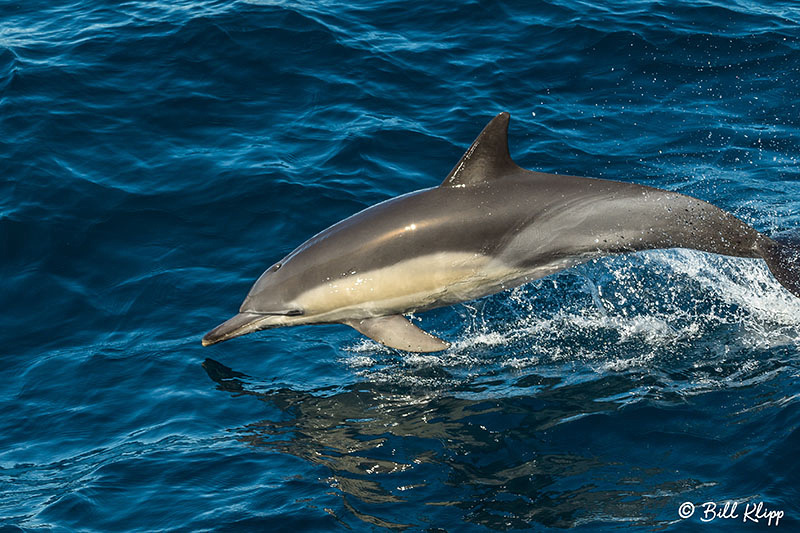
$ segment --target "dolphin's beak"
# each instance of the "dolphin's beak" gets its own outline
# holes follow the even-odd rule
[[[270,315],[259,314],[255,313],[244,312],[237,314],[212,330],[205,335],[202,340],[202,346],[208,346],[259,330],[258,326]]]

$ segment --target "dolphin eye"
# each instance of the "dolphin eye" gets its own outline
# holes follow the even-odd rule
[[[278,263],[274,265],[271,270],[274,272],[280,269],[282,265],[282,263]]]

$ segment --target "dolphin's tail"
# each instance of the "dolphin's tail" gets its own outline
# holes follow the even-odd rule
[[[788,290],[796,296],[800,298],[800,232],[794,232],[771,239],[766,239],[759,245],[762,255],[774,277]]]

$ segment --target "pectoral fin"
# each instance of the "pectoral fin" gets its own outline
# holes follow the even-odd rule
[[[364,335],[388,347],[409,352],[435,352],[447,349],[450,344],[418,328],[401,315],[392,315],[381,317],[345,321],[344,323],[352,327]]]

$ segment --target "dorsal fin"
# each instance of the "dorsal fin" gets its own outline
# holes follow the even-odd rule
[[[483,130],[444,180],[440,186],[445,187],[472,185],[498,179],[510,172],[519,168],[510,157],[508,146],[507,133],[510,116],[509,112],[502,112],[492,119]]]

